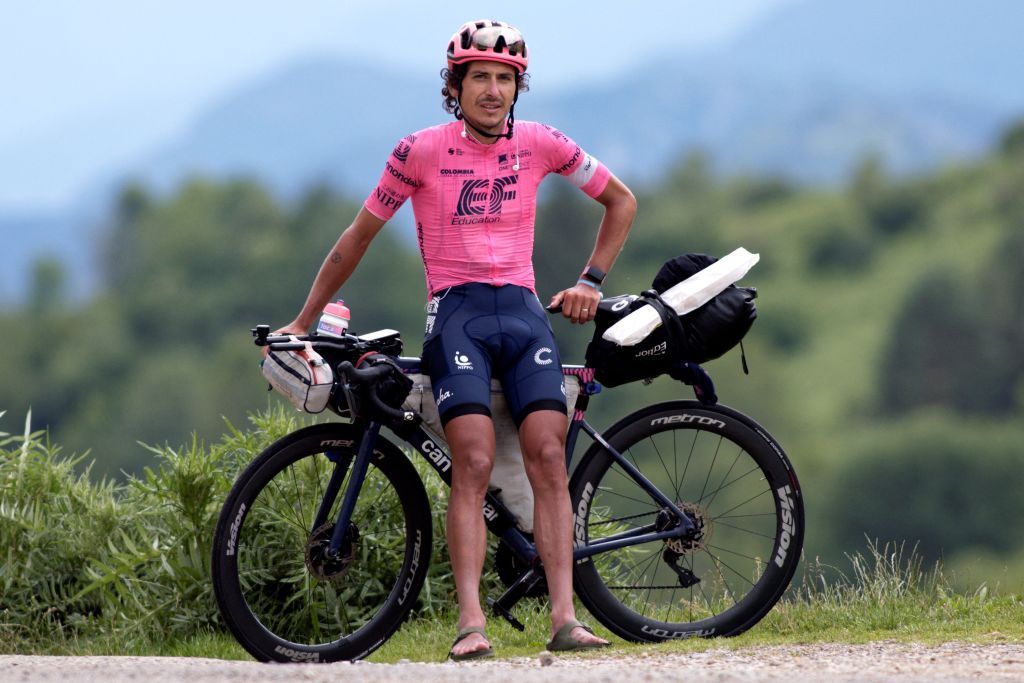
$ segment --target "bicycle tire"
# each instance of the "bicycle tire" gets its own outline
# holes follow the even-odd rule
[[[430,507],[421,481],[411,462],[394,444],[379,436],[354,512],[344,559],[328,558],[322,551],[331,532],[323,526],[314,537],[312,523],[335,463],[329,458],[353,460],[363,431],[353,425],[336,423],[311,426],[287,435],[265,449],[238,477],[223,508],[215,532],[212,561],[213,587],[222,617],[237,641],[260,661],[323,662],[360,659],[371,653],[396,631],[412,609],[428,572],[432,542]],[[335,520],[349,477],[348,471],[327,519]]]
[[[604,434],[605,439],[675,503],[696,516],[703,526],[703,538],[694,543],[656,541],[601,553],[574,564],[574,584],[577,595],[594,617],[619,637],[638,642],[654,642],[675,638],[736,635],[752,627],[770,610],[789,586],[800,559],[804,530],[803,498],[795,472],[779,444],[748,416],[723,406],[704,406],[694,401],[674,401],[652,405],[623,418]],[[662,506],[623,471],[605,448],[596,443],[584,455],[570,482],[576,547],[655,522]],[[701,581],[684,589],[688,582],[680,566]]]

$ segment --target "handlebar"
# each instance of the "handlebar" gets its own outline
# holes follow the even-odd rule
[[[323,346],[340,350],[347,350],[362,341],[359,337],[347,334],[336,339],[313,335],[270,335],[270,325],[258,325],[251,330],[256,346],[267,346],[276,351],[300,350],[306,347],[304,342],[310,342],[317,346]],[[293,337],[299,341],[293,341]]]
[[[374,387],[377,381],[381,380],[394,371],[392,367],[387,365],[372,366],[364,369],[357,369],[348,361],[344,361],[338,364],[338,372],[343,378],[342,386],[348,391],[348,384],[367,385],[369,390],[364,393],[376,410],[380,413],[400,423],[413,423],[416,419],[416,413],[409,411],[404,411],[393,408],[382,401]]]
[[[336,369],[336,387],[345,394],[345,403],[353,410],[362,402],[368,402],[372,413],[401,424],[414,424],[418,418],[417,413],[395,409],[384,402],[378,394],[380,383],[395,369],[388,365],[374,365],[361,369],[356,368],[349,359],[377,353],[393,358],[401,352],[401,339],[394,330],[383,330],[360,337],[348,334],[337,337],[328,337],[317,335],[271,335],[269,325],[261,324],[251,329],[255,345],[268,348],[272,351],[300,351],[306,349],[308,345],[322,354],[327,362]]]

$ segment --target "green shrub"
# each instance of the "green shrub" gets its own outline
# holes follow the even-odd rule
[[[195,438],[185,448],[151,447],[156,463],[125,483],[90,480],[88,469],[78,472],[85,456],[67,457],[47,441],[45,433],[26,430],[23,436],[0,435],[0,538],[5,554],[0,572],[0,643],[36,642],[55,638],[120,634],[128,644],[168,638],[180,640],[223,629],[213,595],[209,568],[213,533],[223,503],[238,473],[268,444],[301,426],[296,414],[282,407],[251,416],[251,428],[245,432],[230,425],[221,441],[209,446]],[[446,488],[439,478],[427,473],[429,465],[415,458],[432,502],[435,533],[434,559],[417,609],[423,614],[436,614],[452,604],[453,586],[450,563],[443,540]],[[352,608],[358,610],[358,596],[352,595]]]

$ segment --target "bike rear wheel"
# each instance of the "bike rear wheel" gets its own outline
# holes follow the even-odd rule
[[[244,648],[258,660],[325,662],[366,657],[396,631],[411,610],[428,571],[432,540],[430,509],[421,481],[411,463],[396,446],[379,436],[339,555],[332,558],[326,551],[362,434],[354,425],[335,423],[304,428],[275,442],[256,458],[237,480],[223,509],[215,533],[212,566],[214,588],[222,617]],[[325,523],[314,530],[314,519],[333,473],[344,476]]]
[[[638,642],[697,636],[737,635],[757,623],[776,603],[790,583],[800,558],[804,527],[803,499],[795,473],[780,446],[766,431],[741,413],[722,406],[704,406],[690,400],[652,405],[621,420],[604,434],[604,438],[679,508],[696,520],[703,537],[690,541],[675,539],[655,541],[600,553],[575,564],[574,581],[578,597],[597,619],[618,636]],[[663,530],[675,525],[666,508],[634,481],[603,447],[596,443],[582,458],[570,485],[574,511],[577,547],[638,529]]]

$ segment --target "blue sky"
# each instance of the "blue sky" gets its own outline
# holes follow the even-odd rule
[[[348,56],[433,72],[441,67],[444,43],[462,21],[484,17],[502,18],[522,29],[530,45],[535,88],[552,87],[579,79],[596,80],[609,70],[620,70],[674,51],[695,49],[728,39],[764,12],[794,0],[750,0],[626,2],[607,0],[588,2],[417,2],[402,0],[379,4],[316,0],[288,4],[263,0],[178,0],[172,3],[155,0],[49,0],[35,3],[9,2],[0,4],[0,201],[0,209],[53,208],[71,200],[90,177],[127,161],[181,129],[207,103],[240,84],[290,62],[314,55]]]

